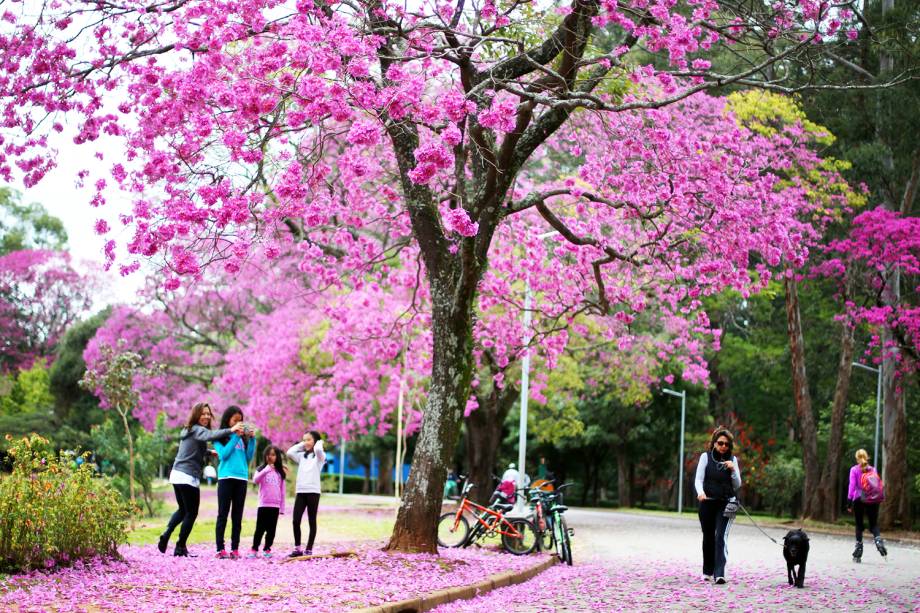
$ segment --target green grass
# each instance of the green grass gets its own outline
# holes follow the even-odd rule
[[[152,519],[150,524],[136,528],[128,533],[128,544],[134,545],[153,544],[157,542],[160,535],[163,531],[168,520],[168,516],[158,523],[153,523]],[[213,543],[215,539],[216,520],[197,520],[188,539],[188,544]],[[244,519],[242,523],[242,534],[251,536],[255,529],[255,521]],[[230,526],[228,524],[227,536],[229,537]]]
[[[339,513],[323,518],[322,508],[320,508],[319,521],[319,531],[344,540],[377,540],[384,539],[390,536],[395,522],[395,514],[382,516],[357,513],[351,513],[347,514]]]

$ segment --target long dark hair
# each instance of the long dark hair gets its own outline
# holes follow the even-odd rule
[[[191,430],[193,426],[198,425],[199,420],[205,408],[212,412],[211,422],[213,422],[213,413],[209,404],[205,402],[200,402],[195,404],[194,404],[190,413],[186,426],[187,430]]]
[[[283,461],[284,454],[280,448],[274,445],[270,445],[263,451],[263,464],[257,469],[260,471],[264,469],[268,464],[267,456],[269,451],[274,450],[276,458],[273,465],[276,471],[280,474],[282,479],[286,479],[286,470]]]
[[[231,405],[222,414],[220,422],[220,429],[225,429],[230,428],[230,420],[234,415],[238,414],[243,418],[243,413],[239,406]],[[230,437],[229,434],[221,439],[221,442],[225,444],[229,441]]]
[[[307,432],[310,434],[314,441],[314,449],[316,443],[322,440],[322,436],[319,432],[314,430],[311,430]],[[310,453],[314,455],[315,455],[315,451],[311,450]]]

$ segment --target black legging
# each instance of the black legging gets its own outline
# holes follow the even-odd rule
[[[257,514],[256,526],[253,540],[252,549],[258,551],[263,534],[265,535],[265,551],[270,551],[275,535],[280,509],[276,507],[258,507]]]
[[[293,527],[295,542],[295,547],[299,549],[301,542],[301,522],[305,508],[308,514],[309,532],[309,536],[306,549],[312,551],[317,529],[317,525],[316,520],[320,495],[319,493],[296,493],[293,515]]]
[[[861,500],[857,499],[854,503],[855,526],[856,540],[862,543],[862,536],[865,528],[864,523],[864,514],[868,520],[869,529],[876,538],[880,538],[880,532],[878,524],[879,503],[866,503]]]
[[[224,535],[228,516],[229,514],[232,522],[231,535],[231,550],[237,551],[239,547],[243,512],[247,489],[247,481],[239,479],[226,478],[218,480],[218,515],[216,525],[216,544],[218,552],[223,551],[225,547]]]
[[[728,500],[707,499],[700,502],[698,514],[703,536],[703,574],[716,578],[724,576],[728,553],[727,542],[728,534],[734,519],[724,517],[724,511]]]
[[[174,491],[178,507],[171,517],[164,533],[167,540],[177,526],[182,524],[175,547],[184,547],[198,515],[200,500],[200,491],[198,487],[185,484],[174,484]]]

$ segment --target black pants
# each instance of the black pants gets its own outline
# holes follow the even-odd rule
[[[316,534],[317,528],[316,520],[320,495],[317,493],[296,493],[293,515],[293,527],[295,542],[295,547],[299,548],[301,544],[301,522],[305,508],[308,514],[309,532],[309,536],[306,548],[308,550],[312,550]]]
[[[199,509],[200,499],[200,491],[198,487],[184,484],[174,484],[173,486],[178,508],[171,517],[164,533],[167,540],[177,526],[181,526],[176,546],[185,546],[186,542],[196,520]]]
[[[231,531],[231,550],[238,550],[240,541],[241,527],[244,506],[247,490],[247,480],[227,478],[218,480],[218,515],[216,525],[216,544],[218,552],[225,549],[224,536],[228,515],[230,515],[232,524]]]
[[[700,502],[698,514],[703,534],[703,574],[715,577],[724,577],[727,558],[727,543],[728,533],[735,518],[727,518],[722,514],[728,501],[708,499]]]
[[[878,524],[879,503],[866,503],[858,499],[854,501],[855,528],[856,538],[857,542],[862,542],[862,538],[865,528],[864,521],[864,517],[868,519],[869,529],[876,538],[880,538],[880,532]]]
[[[280,509],[273,507],[263,507],[259,506],[257,512],[257,517],[255,531],[253,539],[252,549],[257,551],[264,533],[265,539],[265,545],[264,550],[267,551],[271,549],[275,535]]]

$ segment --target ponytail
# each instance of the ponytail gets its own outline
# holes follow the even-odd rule
[[[855,458],[860,467],[862,472],[867,472],[869,469],[869,457],[867,451],[864,449],[859,449],[855,454]]]

